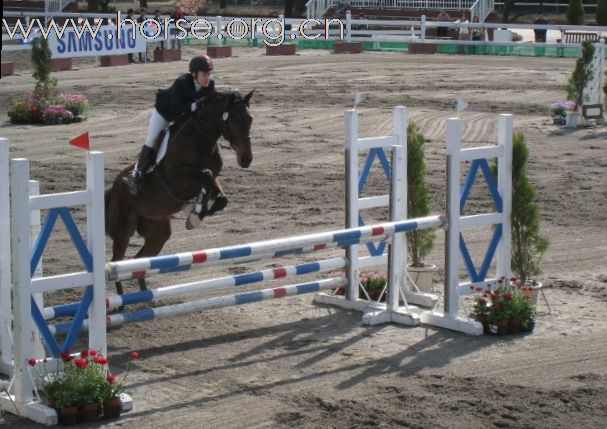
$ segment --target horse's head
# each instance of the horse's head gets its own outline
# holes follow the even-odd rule
[[[236,152],[238,164],[245,169],[251,164],[253,157],[251,146],[250,130],[253,119],[248,110],[250,97],[253,95],[254,89],[244,97],[237,93],[229,93],[227,106],[222,115],[223,126],[222,127],[222,135]]]
[[[250,131],[251,125],[253,120],[248,110],[249,101],[254,91],[252,91],[244,97],[236,92],[231,92],[227,93],[217,92],[210,96],[203,105],[203,108],[198,110],[198,115],[201,120],[220,121],[220,125],[219,129],[222,136],[229,142],[231,147],[235,150],[238,163],[241,167],[246,168],[252,163],[253,158],[251,146]]]

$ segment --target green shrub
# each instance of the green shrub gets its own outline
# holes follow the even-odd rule
[[[540,234],[540,219],[539,208],[537,204],[535,187],[529,180],[527,176],[527,163],[529,154],[524,135],[518,131],[513,137],[512,187],[512,198],[511,233],[512,237],[511,262],[512,269],[523,285],[530,277],[541,273],[540,261],[548,246],[548,240]]]
[[[573,25],[583,25],[584,21],[584,12],[581,0],[570,0],[566,13],[567,20],[568,24]]]
[[[569,80],[566,88],[568,99],[573,100],[580,106],[583,101],[583,91],[592,75],[593,67],[593,58],[595,49],[591,41],[586,41],[582,42],[582,55],[576,62],[575,68]]]
[[[414,122],[410,121],[408,125],[407,138],[407,212],[408,218],[414,218],[426,216],[430,214],[430,210],[429,187],[425,181],[426,170],[424,158],[424,149],[425,139]],[[435,236],[435,231],[432,229],[424,229],[407,232],[407,242],[409,255],[411,259],[411,265],[417,267],[424,266],[423,259],[433,248]]]
[[[57,84],[57,80],[50,77],[51,69],[51,52],[49,48],[47,39],[43,37],[38,37],[32,42],[31,57],[34,70],[32,76],[37,80],[36,85],[33,93],[40,98],[49,99],[53,96],[53,91]]]

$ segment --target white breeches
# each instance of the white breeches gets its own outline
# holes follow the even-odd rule
[[[168,126],[169,122],[164,119],[158,112],[155,108],[151,115],[149,120],[148,131],[146,139],[144,145],[150,148],[155,149],[155,142],[160,132]]]

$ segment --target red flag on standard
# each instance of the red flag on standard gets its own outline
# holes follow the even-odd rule
[[[69,144],[85,149],[89,150],[89,137],[88,132],[86,132],[74,138],[69,141]]]

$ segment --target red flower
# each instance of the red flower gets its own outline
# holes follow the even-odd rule
[[[477,292],[482,292],[483,290],[483,288],[479,287],[478,287],[474,290]]]
[[[65,351],[67,352],[61,352],[60,356],[62,360],[62,361],[67,362],[71,361],[73,358],[69,351]]]
[[[87,350],[83,350],[80,354],[82,358],[87,358],[89,354],[89,351]]]
[[[116,376],[112,375],[113,374],[108,374],[107,377],[107,381],[110,383],[114,383],[116,380]]]
[[[97,351],[93,349],[89,350],[89,356],[93,356],[93,357],[97,355]]]
[[[74,362],[76,366],[85,369],[88,363],[85,359],[76,359]]]
[[[131,351],[130,358],[134,360],[134,359],[138,359],[139,357],[139,356],[138,352],[134,351],[132,353]]]
[[[512,297],[511,293],[507,292],[505,293],[504,294],[504,298],[507,302],[508,301],[512,299]]]
[[[98,364],[104,365],[108,362],[106,358],[99,356],[95,356],[97,357],[94,357],[93,361]]]
[[[37,361],[35,358],[31,358],[27,360],[28,365],[32,366],[33,368],[36,365]]]

